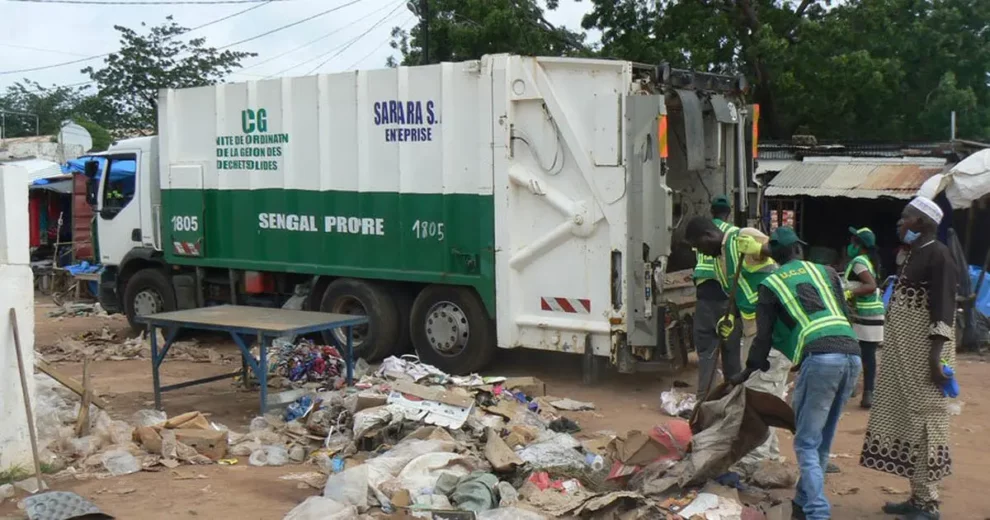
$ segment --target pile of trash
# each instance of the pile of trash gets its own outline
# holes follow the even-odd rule
[[[762,518],[777,505],[766,491],[746,487],[727,469],[737,458],[728,447],[745,451],[750,444],[762,442],[768,432],[767,424],[749,419],[747,425],[730,417],[748,396],[742,386],[710,402],[702,420],[717,426],[718,433],[700,431],[700,451],[688,421],[672,417],[647,432],[585,432],[577,422],[563,416],[563,412],[594,410],[595,404],[549,395],[540,379],[472,376],[456,378],[410,356],[386,359],[374,374],[365,374],[352,388],[298,389],[273,395],[274,401],[289,405],[280,413],[254,419],[250,434],[290,437],[289,455],[292,462],[303,458],[317,469],[294,477],[322,490],[322,495],[309,498],[288,514],[285,519],[370,518],[372,514],[405,511],[410,517],[469,518],[491,519],[573,517],[586,518]],[[271,458],[264,439],[250,437],[230,443],[238,455],[250,454],[252,465]],[[713,435],[725,441],[726,450],[714,448]],[[739,435],[745,442],[734,442],[729,435]],[[726,485],[713,482],[719,476]]]
[[[118,361],[151,358],[150,338],[145,333],[133,338],[119,338],[105,326],[99,333],[88,332],[71,337],[62,337],[52,345],[36,346],[36,352],[49,362],[78,362],[88,359],[92,361]],[[202,347],[194,341],[177,341],[170,347],[167,359],[193,362],[219,364],[231,364],[235,357],[224,355],[212,348]],[[164,346],[166,340],[158,330],[158,347]]]
[[[56,309],[47,313],[48,318],[81,317],[97,316],[104,317],[110,317],[99,303],[68,302],[61,305]]]
[[[340,389],[345,386],[346,363],[336,347],[325,345],[321,345],[305,338],[296,343],[281,337],[274,340],[268,352],[267,364],[269,368],[268,380],[269,386],[276,388],[295,388],[306,387],[312,389],[331,388]],[[368,371],[368,364],[362,359],[358,360],[356,373],[363,375]],[[256,346],[253,350],[255,359],[261,358]]]

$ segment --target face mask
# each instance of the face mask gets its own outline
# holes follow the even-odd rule
[[[860,253],[860,248],[857,246],[852,244],[848,244],[850,245],[847,245],[847,255],[851,258],[855,257],[856,256]]]
[[[902,241],[907,244],[911,244],[916,241],[920,234],[921,233],[910,230],[907,230],[904,237],[903,237]]]

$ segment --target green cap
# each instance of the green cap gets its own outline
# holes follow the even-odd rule
[[[711,208],[719,208],[730,209],[731,205],[727,197],[723,195],[720,195],[713,198],[711,202]]]
[[[849,226],[849,232],[856,237],[868,248],[873,248],[876,244],[876,237],[872,230],[866,227],[858,229]]]
[[[780,246],[789,246],[796,243],[804,245],[808,245],[801,240],[793,229],[793,228],[786,226],[782,226],[773,231],[770,237],[771,245]]]

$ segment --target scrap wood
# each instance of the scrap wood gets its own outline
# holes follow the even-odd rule
[[[83,385],[73,379],[60,371],[42,359],[36,358],[36,367],[41,371],[54,379],[64,386],[72,391],[81,397],[86,393]],[[95,395],[91,395],[92,404],[103,410],[109,407],[107,402]]]
[[[89,358],[85,358],[83,364],[83,394],[80,408],[75,427],[76,437],[80,438],[89,434],[89,427],[90,419],[89,410],[92,399],[92,391],[91,389],[89,367],[90,362]]]

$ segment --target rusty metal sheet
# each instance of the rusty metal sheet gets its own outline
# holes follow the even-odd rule
[[[788,166],[769,183],[765,193],[767,197],[796,196],[823,196],[872,199],[882,197],[910,199],[927,179],[940,172],[943,168],[926,164],[922,165],[910,163],[894,164],[867,163],[863,162],[847,163],[838,162],[834,163],[799,163]]]

